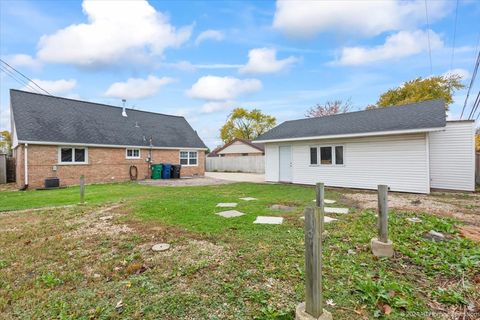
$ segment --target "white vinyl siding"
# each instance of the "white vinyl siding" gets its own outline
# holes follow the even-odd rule
[[[429,133],[430,161],[431,188],[471,191],[474,191],[475,187],[474,177],[475,173],[474,165],[475,161],[474,146],[474,134],[475,126],[474,122],[468,122],[447,122],[446,130],[442,131]]]
[[[399,191],[421,193],[429,193],[428,157],[426,139],[426,134],[417,134],[377,137],[353,138],[296,142],[292,142],[292,183],[313,185],[318,182],[324,182],[327,186],[361,188],[366,189],[376,189],[378,184],[387,184],[394,191]],[[328,165],[310,166],[310,149],[311,145],[343,145],[343,165]],[[266,143],[266,181],[278,181],[278,144]]]

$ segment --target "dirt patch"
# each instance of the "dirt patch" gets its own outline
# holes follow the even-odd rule
[[[480,226],[480,210],[477,210],[475,205],[480,199],[477,194],[456,196],[454,194],[443,197],[439,195],[402,194],[400,193],[391,193],[388,195],[389,207],[391,208],[413,212],[422,212],[439,215],[453,217],[470,224],[476,225]],[[353,193],[344,193],[345,202],[350,203],[353,207],[357,207],[362,209],[369,208],[377,208],[377,193],[355,192]]]
[[[480,242],[480,227],[476,226],[468,225],[470,226],[461,226],[459,227],[461,236],[472,240],[478,242]]]
[[[120,209],[126,205],[122,203],[122,204],[111,205],[100,209],[91,211],[91,212],[80,217],[66,222],[66,226],[79,226],[78,228],[70,232],[66,233],[66,237],[88,237],[101,234],[111,236],[128,233],[134,230],[125,224],[116,224],[113,220],[117,217],[123,214]],[[105,216],[107,212],[109,216]]]

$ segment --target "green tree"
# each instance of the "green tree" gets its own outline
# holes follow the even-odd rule
[[[236,138],[251,140],[264,133],[276,125],[276,118],[262,113],[259,109],[254,109],[250,111],[243,108],[235,108],[230,114],[226,122],[220,130],[220,138],[226,143]]]
[[[6,130],[0,132],[0,151],[5,151],[3,152],[9,153],[11,152],[12,140],[10,132]]]
[[[426,78],[419,78],[405,82],[397,88],[391,89],[381,95],[376,104],[376,105],[367,107],[368,109],[373,108],[393,106],[419,102],[434,99],[444,99],[446,103],[446,109],[448,110],[449,105],[453,102],[453,97],[454,91],[464,88],[464,86],[461,82],[461,76],[457,75],[446,75],[444,76],[437,76]]]

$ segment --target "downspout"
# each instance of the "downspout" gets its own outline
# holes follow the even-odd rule
[[[24,186],[19,190],[23,191],[27,189],[28,187],[29,182],[28,179],[28,144],[25,144],[24,147]]]

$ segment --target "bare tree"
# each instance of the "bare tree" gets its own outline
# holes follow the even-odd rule
[[[344,102],[341,100],[326,101],[324,104],[318,104],[311,108],[307,110],[305,116],[309,118],[318,117],[322,117],[336,114],[349,112],[352,107],[352,104],[350,98]]]

